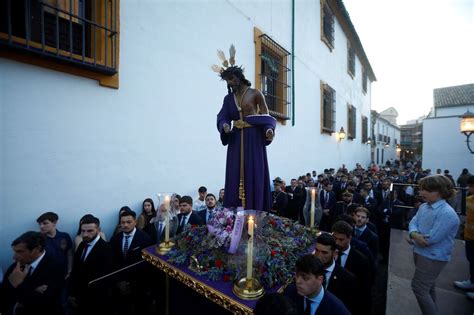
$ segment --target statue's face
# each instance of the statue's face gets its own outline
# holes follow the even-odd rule
[[[240,84],[240,80],[234,75],[232,75],[232,78],[225,79],[226,82],[229,87],[231,88],[232,92],[233,92],[237,91],[238,87]]]

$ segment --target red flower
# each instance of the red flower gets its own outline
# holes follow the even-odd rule
[[[271,252],[271,256],[274,257],[277,253],[277,251],[276,250],[272,250]]]
[[[230,281],[230,279],[229,275],[224,275],[223,277],[223,281],[226,282]]]
[[[221,260],[217,260],[215,261],[215,265],[217,268],[221,268],[223,263],[222,262]]]
[[[273,220],[270,220],[270,224],[273,226],[277,225],[276,224],[275,220],[271,219]]]

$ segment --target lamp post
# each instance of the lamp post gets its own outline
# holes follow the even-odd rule
[[[345,138],[346,134],[342,126],[340,129],[340,130],[337,135],[338,135],[338,141],[342,141]]]
[[[474,152],[472,148],[471,150],[470,143],[470,137],[474,132],[474,114],[472,113],[468,110],[463,116],[461,116],[460,130],[466,137],[466,143],[469,150],[471,154],[474,154]]]

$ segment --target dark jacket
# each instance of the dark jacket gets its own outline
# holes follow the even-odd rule
[[[23,282],[15,288],[11,284],[8,279],[16,266],[16,263],[11,265],[6,272],[2,283],[0,287],[0,313],[13,314],[13,308],[16,303],[22,304],[23,308],[21,314],[49,315],[62,314],[60,295],[64,285],[64,274],[60,264],[59,265],[47,252],[31,275],[27,276]],[[40,293],[34,290],[43,285],[47,285],[47,289],[44,293]]]
[[[349,311],[339,299],[326,289],[324,292],[324,296],[315,314],[316,315],[348,315],[352,314]],[[304,314],[304,297],[297,293],[295,284],[293,282],[285,291],[285,295],[292,303],[297,310],[299,314]]]

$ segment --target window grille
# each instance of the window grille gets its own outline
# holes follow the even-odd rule
[[[356,109],[354,106],[350,105],[348,105],[348,139],[354,139],[356,136]]]
[[[355,51],[349,43],[348,45],[348,72],[353,78],[355,75]]]
[[[329,85],[325,84],[323,85],[322,110],[322,132],[331,133],[335,132],[335,116],[336,112],[335,107],[335,91]]]
[[[362,143],[366,143],[368,140],[368,118],[366,116],[362,116]]]
[[[324,2],[322,10],[322,24],[323,22],[322,29],[323,29],[322,36],[323,39],[326,43],[328,45],[332,48],[334,47],[334,16],[327,2]]]
[[[259,36],[261,43],[261,52],[260,56],[261,62],[260,85],[260,90],[264,96],[271,115],[279,119],[288,120],[288,108],[290,104],[290,63],[290,53],[265,34]]]
[[[117,73],[117,58],[116,54],[117,44],[117,0],[1,0],[0,13],[0,46],[79,66],[79,67],[110,75]]]
[[[362,84],[363,92],[366,93],[367,93],[367,83],[368,79],[367,74],[365,70],[365,68],[362,72]]]

